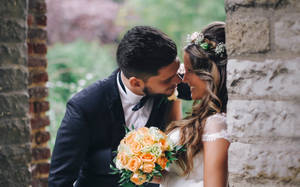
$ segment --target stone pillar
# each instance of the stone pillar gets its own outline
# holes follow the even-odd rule
[[[28,93],[27,86],[28,82],[27,57],[27,47],[26,43],[27,27],[27,20],[28,0],[1,0],[0,11],[0,186],[7,187],[26,187],[30,185],[31,181],[31,176],[29,166],[31,159],[30,136],[30,128],[28,114],[29,107],[28,102]]]
[[[300,0],[225,0],[225,6],[227,14],[226,36],[227,48],[229,56],[228,67],[228,79],[227,84],[229,93],[228,112],[228,128],[233,137],[234,143],[231,144],[229,155],[230,186],[239,186],[243,187],[254,186],[300,186]]]
[[[47,51],[47,36],[46,27],[47,23],[46,10],[46,4],[45,0],[29,0],[28,27],[28,37],[27,41],[28,47],[28,54],[29,84],[29,93],[30,115],[32,142],[32,161],[31,165],[32,173],[32,187],[46,187],[48,182],[49,165],[50,151],[47,144],[51,134],[45,129],[50,123],[49,117],[45,114],[49,109],[49,102],[47,101],[48,91],[46,84],[48,80],[46,55]]]

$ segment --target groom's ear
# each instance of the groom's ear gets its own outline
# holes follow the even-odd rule
[[[130,77],[129,79],[129,83],[132,88],[137,89],[143,89],[144,87],[144,81],[135,77]]]

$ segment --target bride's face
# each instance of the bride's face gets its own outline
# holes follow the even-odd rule
[[[190,87],[191,91],[191,96],[193,100],[197,100],[203,98],[203,96],[205,96],[207,92],[207,83],[201,79],[200,78],[200,77],[195,74],[192,67],[189,55],[188,53],[184,52],[184,61],[185,73],[184,77],[183,82],[187,83]]]

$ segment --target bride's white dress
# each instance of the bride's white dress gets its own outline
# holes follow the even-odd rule
[[[203,151],[200,151],[193,159],[194,165],[193,169],[188,176],[183,176],[183,172],[181,168],[175,163],[171,164],[168,169],[168,173],[162,182],[161,187],[203,187]],[[218,113],[207,118],[202,138],[202,141],[214,141],[220,138],[223,138],[229,141],[229,136],[227,130],[226,117],[224,113]],[[178,144],[180,136],[180,132],[177,128],[170,133],[168,135],[170,139],[174,144]]]

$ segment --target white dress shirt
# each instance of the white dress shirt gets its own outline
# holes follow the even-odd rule
[[[139,102],[143,96],[141,95],[137,95],[127,88],[125,84],[123,84],[126,91],[126,93],[123,89],[119,81],[120,71],[117,76],[117,78],[118,88],[121,100],[124,113],[125,120],[126,126],[130,129],[132,129],[132,124],[136,130],[137,129],[145,126],[150,116],[152,110],[153,104],[153,99],[151,98],[148,99],[143,107],[136,111],[132,111],[132,109],[135,105],[139,103]]]

